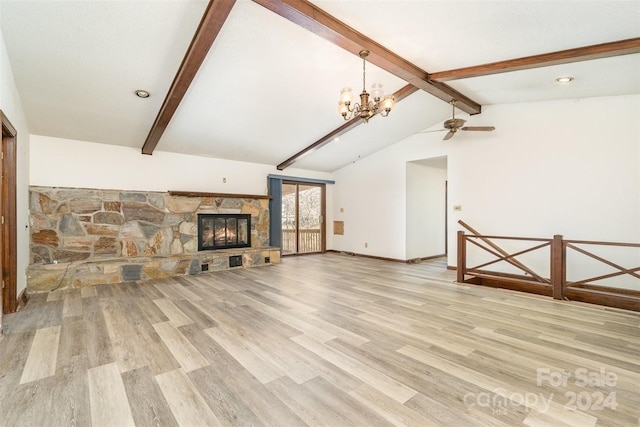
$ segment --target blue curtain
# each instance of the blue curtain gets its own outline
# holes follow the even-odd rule
[[[270,220],[270,226],[269,233],[271,246],[282,248],[282,178],[269,176],[268,189],[271,198],[269,202]]]

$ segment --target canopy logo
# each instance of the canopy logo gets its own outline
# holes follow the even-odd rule
[[[510,392],[502,388],[498,388],[491,391],[476,393],[470,392],[464,395],[463,401],[466,407],[472,408],[476,406],[491,409],[493,415],[507,415],[509,409],[527,412],[532,408],[536,409],[540,412],[547,412],[554,396],[554,392],[547,398],[541,393],[525,392],[527,393]]]

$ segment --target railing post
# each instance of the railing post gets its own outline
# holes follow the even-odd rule
[[[552,294],[554,299],[563,299],[564,268],[565,260],[563,245],[563,235],[554,235],[551,245],[551,261],[550,259]]]
[[[457,234],[457,268],[456,266],[457,274],[457,282],[463,283],[465,279],[464,278],[466,271],[466,239],[464,230],[459,230]]]

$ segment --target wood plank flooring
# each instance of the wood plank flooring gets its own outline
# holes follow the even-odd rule
[[[455,273],[446,270],[443,260],[408,265],[337,254],[285,258],[283,264],[167,279],[34,294],[25,309],[4,317],[5,336],[0,342],[0,425],[7,426],[562,426],[640,426],[640,314],[502,290],[455,284]]]

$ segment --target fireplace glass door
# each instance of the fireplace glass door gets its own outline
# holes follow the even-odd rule
[[[230,248],[250,247],[250,215],[240,214],[198,214],[199,250],[223,249]]]

